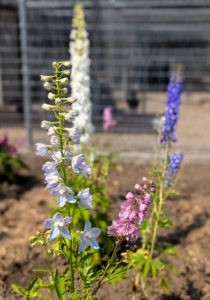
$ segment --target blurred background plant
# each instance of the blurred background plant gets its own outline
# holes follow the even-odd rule
[[[16,180],[17,172],[18,170],[23,168],[27,168],[26,164],[24,163],[17,152],[20,147],[22,147],[23,143],[20,139],[16,145],[10,143],[7,134],[2,135],[4,136],[0,136],[0,181],[7,180],[5,181],[15,182]]]

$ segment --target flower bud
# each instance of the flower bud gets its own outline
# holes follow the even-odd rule
[[[72,104],[76,102],[77,101],[75,97],[70,97],[66,98],[64,98],[62,99]]]
[[[155,192],[155,188],[154,187],[150,187],[150,191],[153,192]]]
[[[129,192],[128,192],[126,196],[126,199],[128,200],[132,200],[136,197],[135,196],[133,193]]]
[[[59,67],[59,64],[57,62],[53,62],[52,65],[53,68],[55,68]]]
[[[42,106],[42,108],[48,111],[49,111],[53,110],[57,108],[55,105],[51,105],[44,103]]]
[[[61,91],[63,95],[68,93],[68,89],[67,88],[63,88],[62,90],[61,88]]]
[[[63,65],[66,67],[70,67],[71,66],[71,62],[69,61],[65,61],[67,62],[63,62]]]
[[[48,93],[48,97],[50,100],[54,100],[55,99],[55,95],[52,93]]]
[[[49,82],[45,82],[43,85],[43,87],[47,90],[51,90],[51,84]]]
[[[60,105],[62,102],[63,101],[59,98],[57,98],[56,97],[55,102],[56,105]]]
[[[52,77],[50,76],[46,76],[40,75],[41,77],[41,81],[47,81],[51,80]]]
[[[69,76],[71,73],[71,71],[69,70],[65,70],[61,72],[63,73],[61,74],[67,75],[65,76]]]
[[[147,178],[145,177],[142,178],[143,181],[147,181]]]
[[[43,120],[41,124],[41,128],[48,130],[51,126],[51,122]]]
[[[135,184],[134,188],[137,190],[141,190],[141,188],[140,184],[136,183],[138,184]]]
[[[79,112],[76,110],[72,110],[70,111],[72,116],[78,116]]]
[[[63,77],[65,78],[60,79],[60,83],[63,84],[65,84],[69,82],[69,79],[67,77]]]

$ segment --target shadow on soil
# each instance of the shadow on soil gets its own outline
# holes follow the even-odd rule
[[[11,182],[9,182],[2,177],[1,176],[0,187],[0,201],[6,200],[6,199],[10,198],[14,198],[19,201],[22,195],[22,194],[29,190],[33,187],[38,186],[36,185],[41,185],[43,181],[40,179],[34,176],[32,176],[26,175],[28,176],[20,175],[16,175],[15,177],[15,181]]]

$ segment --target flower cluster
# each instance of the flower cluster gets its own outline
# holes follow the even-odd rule
[[[73,28],[70,35],[70,50],[69,48],[72,63],[71,86],[71,92],[73,96],[77,98],[77,102],[73,106],[79,113],[78,118],[74,122],[75,126],[79,128],[82,134],[81,139],[81,143],[88,143],[90,138],[90,134],[93,132],[94,128],[92,124],[92,107],[90,99],[90,78],[89,71],[90,67],[89,50],[89,43],[88,34],[85,28],[85,21],[84,16],[83,5],[77,4],[74,8],[74,16],[72,26]]]
[[[181,99],[181,95],[183,90],[182,82],[180,78],[177,78],[177,76],[172,76],[169,83],[167,92],[167,96],[165,112],[164,121],[163,125],[162,130],[161,144],[165,144],[167,141],[171,141],[175,142],[176,141],[175,134],[175,129],[179,116],[179,107]]]
[[[151,196],[148,192],[155,192],[154,184],[153,181],[148,181],[146,177],[143,177],[144,184],[142,186],[138,184],[135,185],[136,195],[130,192],[126,195],[126,199],[121,206],[121,210],[119,214],[119,219],[112,222],[112,225],[108,227],[108,235],[126,239],[127,240],[133,242],[138,238],[139,234],[139,226],[141,226],[145,218],[148,207],[152,200]]]
[[[4,136],[0,136],[0,149],[1,149],[6,152],[13,154],[16,153],[18,148],[22,147],[23,144],[24,143],[20,140],[16,146],[14,145],[10,145],[9,143],[9,139],[7,135],[8,134],[4,134]]]
[[[113,119],[112,110],[113,109],[112,106],[108,106],[104,108],[103,115],[103,129],[106,131],[110,130],[116,125],[117,121]]]
[[[51,196],[56,198],[58,207],[61,208],[66,207],[66,215],[64,218],[58,211],[51,219],[47,219],[44,224],[46,228],[51,229],[50,239],[54,241],[60,234],[67,239],[71,239],[70,225],[72,218],[68,213],[82,206],[88,209],[92,209],[92,203],[93,199],[88,189],[81,190],[76,195],[69,185],[68,176],[70,171],[77,174],[81,174],[88,180],[91,173],[91,166],[86,161],[85,157],[81,154],[74,156],[73,149],[69,149],[68,146],[79,145],[81,137],[80,130],[74,126],[69,128],[65,126],[66,121],[73,122],[78,113],[77,111],[72,109],[72,105],[77,99],[64,96],[69,91],[61,86],[69,81],[68,76],[71,72],[63,67],[70,67],[70,62],[54,62],[53,65],[56,75],[54,76],[41,76],[41,80],[45,81],[44,86],[49,91],[48,98],[54,102],[53,105],[43,104],[44,109],[53,111],[56,118],[56,122],[42,121],[41,127],[46,130],[50,140],[50,145],[39,143],[36,144],[36,154],[42,156],[49,152],[53,161],[48,161],[43,165],[42,169],[44,173],[46,184],[46,189],[50,190]],[[101,230],[97,228],[90,229],[92,224],[85,224],[85,230],[80,237],[81,244],[79,248],[83,252],[89,245],[97,250],[99,247],[95,239],[100,234]]]
[[[181,153],[176,153],[174,154],[168,158],[169,162],[168,161],[167,169],[165,173],[165,187],[169,187],[171,186],[171,182],[170,177],[177,174],[179,170],[181,163],[183,159],[183,154]]]

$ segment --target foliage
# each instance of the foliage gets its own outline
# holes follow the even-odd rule
[[[27,168],[27,167],[21,159],[17,153],[17,147],[13,145],[12,146],[9,142],[8,136],[5,134],[4,136],[0,137],[0,173],[1,177],[9,181],[15,181],[16,177],[16,171],[19,169],[23,168]],[[20,141],[19,144],[20,146]]]

